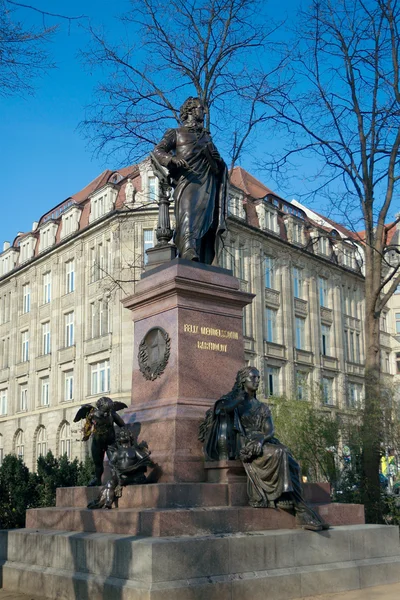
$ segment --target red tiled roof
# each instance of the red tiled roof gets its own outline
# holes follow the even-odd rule
[[[266,195],[271,194],[276,195],[274,192],[263,184],[253,176],[249,174],[246,170],[239,166],[234,168],[230,177],[231,183],[243,191],[246,195],[250,196],[255,199],[264,198]]]
[[[397,229],[392,223],[390,223],[385,225],[386,229],[390,227],[389,231],[387,232],[387,236],[386,245],[390,245],[394,236],[395,236]],[[364,241],[365,241],[366,233],[365,229],[362,231],[356,233],[356,234],[359,240]]]

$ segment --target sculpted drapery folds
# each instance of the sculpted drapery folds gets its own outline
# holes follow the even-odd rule
[[[258,370],[253,367],[245,367],[238,372],[233,390],[218,400],[212,408],[207,411],[205,419],[200,425],[199,438],[203,443],[206,460],[220,460],[241,459],[246,472],[249,504],[254,507],[273,508],[277,507],[294,512],[301,526],[316,531],[330,527],[304,502],[300,474],[300,467],[287,448],[274,437],[274,428],[270,408],[266,404],[259,401],[256,396],[260,378]]]
[[[204,109],[199,99],[189,97],[180,109],[181,127],[168,130],[159,144],[155,147],[153,154],[158,162],[168,169],[174,190],[176,226],[174,236],[174,240],[181,258],[212,264],[217,253],[221,236],[226,229],[227,201],[227,168],[212,140],[210,134],[204,127]]]

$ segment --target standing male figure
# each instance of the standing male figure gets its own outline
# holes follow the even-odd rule
[[[180,110],[181,127],[168,130],[159,144],[155,147],[153,154],[160,164],[167,168],[173,183],[174,191],[176,225],[174,240],[181,258],[212,264],[218,249],[218,244],[224,231],[227,211],[227,168],[212,140],[210,134],[204,127],[204,107],[199,99],[191,97],[185,101]]]

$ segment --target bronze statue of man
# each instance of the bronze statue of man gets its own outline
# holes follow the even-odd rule
[[[227,209],[227,168],[212,140],[210,134],[204,127],[204,107],[199,99],[191,97],[185,101],[180,110],[181,126],[175,129],[169,129],[154,150],[153,155],[160,164],[168,169],[174,190],[176,226],[174,240],[181,258],[197,261],[207,264],[213,263],[221,236],[224,232]]]

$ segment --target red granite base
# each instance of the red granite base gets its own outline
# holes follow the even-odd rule
[[[188,535],[201,535],[297,528],[295,518],[284,510],[260,509],[249,507],[227,507],[199,507],[179,509],[133,509],[91,510],[76,508],[53,508],[31,509],[27,511],[26,527],[31,529],[48,530],[59,530],[125,534],[140,536],[165,537]],[[341,505],[330,504],[315,507],[324,518],[333,525],[354,524],[363,523],[363,512],[359,505]]]

